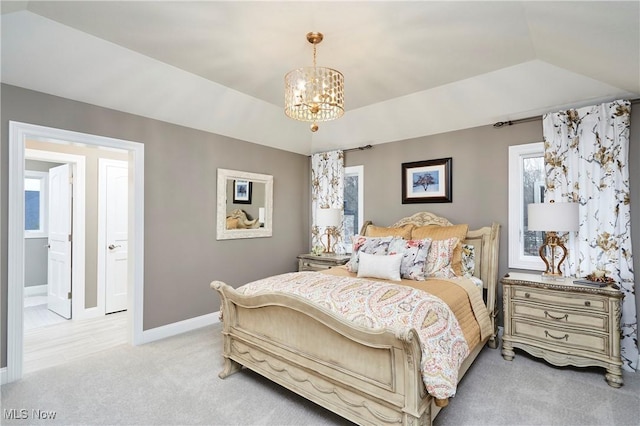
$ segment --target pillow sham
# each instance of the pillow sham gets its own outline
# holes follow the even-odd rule
[[[421,281],[426,279],[425,273],[427,256],[432,241],[431,239],[413,240],[408,240],[400,238],[394,238],[389,245],[389,255],[396,254],[402,255],[402,261],[400,267],[400,274],[402,278],[412,280]]]
[[[400,266],[402,261],[402,257],[400,254],[388,255],[376,255],[363,252],[360,255],[359,268],[356,276],[360,277],[379,278],[394,281],[400,281]]]
[[[456,237],[444,240],[436,240],[432,241],[427,257],[425,276],[430,276],[448,278],[454,278],[456,275],[451,265],[452,256],[455,248],[459,242]]]
[[[400,237],[407,240],[411,239],[411,232],[415,225],[408,224],[400,227],[381,227],[370,225],[366,228],[365,233],[366,236],[375,237],[384,237],[391,236]]]
[[[475,246],[468,244],[462,244],[462,270],[463,276],[468,277],[473,277],[475,270]]]
[[[434,241],[439,240],[446,240],[452,238],[458,238],[458,247],[456,247],[452,255],[451,267],[457,276],[462,276],[462,243],[465,239],[468,232],[468,224],[460,224],[458,225],[446,226],[430,225],[414,228],[411,233],[411,239],[420,239],[429,238]]]
[[[351,272],[358,273],[359,257],[360,253],[364,253],[382,255],[386,255],[388,252],[388,248],[391,241],[394,237],[369,237],[358,235],[352,237],[352,251],[351,258],[346,265],[347,269]]]

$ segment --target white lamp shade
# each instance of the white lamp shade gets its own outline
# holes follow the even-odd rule
[[[333,208],[321,208],[317,209],[316,222],[318,226],[323,228],[328,227],[339,227],[341,220],[341,209]]]
[[[528,205],[528,231],[547,231],[564,232],[577,231],[579,226],[578,203],[569,203],[556,202],[552,203],[537,203]]]

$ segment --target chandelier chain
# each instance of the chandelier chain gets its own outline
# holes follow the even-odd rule
[[[316,49],[317,45],[315,44],[313,44],[313,67],[316,68]]]

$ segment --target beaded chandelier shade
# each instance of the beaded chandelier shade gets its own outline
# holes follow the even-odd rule
[[[318,130],[317,122],[334,120],[341,117],[344,113],[344,79],[343,74],[334,69],[316,66],[316,46],[323,40],[323,34],[315,32],[309,32],[306,39],[313,45],[313,67],[304,67],[293,70],[285,75],[285,114],[289,117],[301,121],[312,122],[310,128],[313,133]]]

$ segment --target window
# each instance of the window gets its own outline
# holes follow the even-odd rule
[[[25,209],[25,238],[43,238],[47,237],[47,197],[48,173],[44,172],[29,171],[25,171],[24,189]]]
[[[343,221],[344,237],[344,243],[348,250],[346,251],[351,252],[350,248],[351,244],[351,237],[358,234],[363,223],[363,190],[364,186],[363,175],[363,166],[351,166],[345,168],[344,201],[344,217]]]
[[[508,231],[509,249],[509,267],[514,268],[538,270],[545,270],[544,265],[538,254],[538,249],[543,244],[544,233],[539,231],[528,231],[527,226],[528,222],[527,209],[528,204],[544,202],[545,181],[544,158],[544,146],[542,142],[509,147],[509,227]]]

